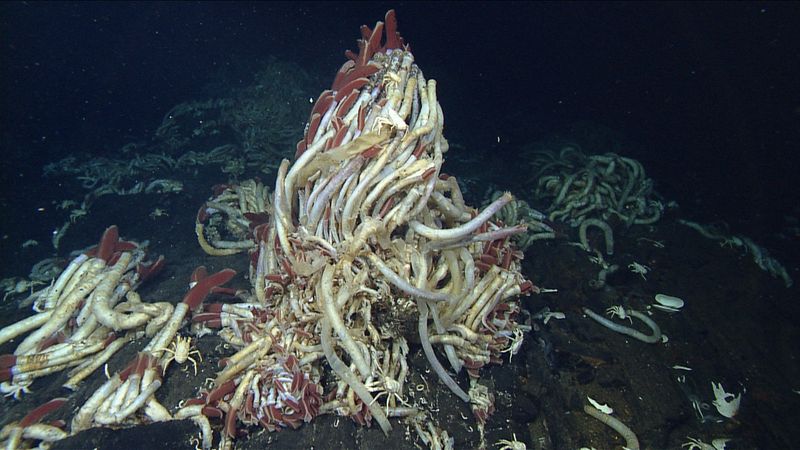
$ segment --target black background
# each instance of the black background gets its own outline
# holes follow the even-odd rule
[[[621,152],[641,160],[663,194],[710,220],[718,216],[758,232],[777,231],[784,214],[798,214],[798,136],[800,128],[800,54],[799,35],[800,11],[796,3],[501,3],[345,3],[153,3],[63,3],[24,2],[0,4],[0,143],[4,157],[1,182],[6,195],[22,189],[13,182],[28,173],[27,184],[41,177],[41,165],[79,150],[112,156],[124,143],[151,136],[166,111],[179,102],[199,98],[210,77],[235,61],[263,60],[270,55],[296,62],[319,79],[321,90],[330,83],[346,48],[354,48],[360,23],[372,25],[390,8],[396,8],[400,27],[426,76],[439,79],[439,98],[447,118],[446,136],[472,149],[491,150],[498,156],[512,162],[519,147],[575,121],[587,120],[614,128],[640,145]],[[239,83],[249,83],[252,75],[242,72]]]

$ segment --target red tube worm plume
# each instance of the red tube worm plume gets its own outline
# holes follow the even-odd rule
[[[128,241],[120,241],[119,238],[118,228],[115,224],[106,229],[102,236],[99,244],[88,249],[85,254],[90,257],[97,257],[104,260],[109,266],[114,264],[119,257],[118,253],[132,250],[139,247],[136,243]]]
[[[12,379],[14,375],[14,368],[16,365],[17,360],[17,356],[12,354],[0,355],[0,382],[8,381]]]
[[[68,400],[65,398],[55,398],[41,405],[30,412],[19,422],[19,427],[24,428],[34,424],[40,422],[43,417],[49,413],[57,409],[64,404]]]
[[[4,368],[3,369],[12,367],[16,365],[17,357],[16,355],[10,354],[3,354],[5,355],[0,355],[0,368]]]
[[[305,140],[307,146],[312,142],[317,131],[321,121],[322,115],[318,113],[313,113],[310,118],[309,125],[307,129]]]
[[[221,319],[220,312],[205,312],[203,313],[195,314],[192,318],[192,323],[205,323],[206,326],[210,328],[216,328],[221,327]]]
[[[117,252],[130,251],[135,249],[139,247],[136,243],[129,241],[120,241],[118,240],[114,247],[114,252],[117,253]]]
[[[101,238],[97,251],[97,257],[104,261],[108,262],[114,251],[116,245],[119,240],[119,235],[118,228],[115,224],[106,229]]]
[[[137,264],[137,273],[139,276],[140,280],[144,281],[150,279],[162,271],[165,265],[165,259],[163,255],[160,255],[158,259],[149,263],[141,263]]]
[[[216,286],[216,287],[211,288],[210,293],[229,296],[232,297],[236,295],[237,291],[237,289],[228,287],[224,287]]]
[[[142,376],[147,365],[147,360],[143,357],[150,354],[148,353],[139,352],[134,358],[123,370],[119,372],[120,379],[125,382],[129,377],[135,373]]]
[[[350,81],[345,85],[341,89],[337,94],[334,100],[338,102],[343,99],[354,90],[358,90],[360,89],[369,82],[369,78],[362,77],[361,78],[357,78]]]
[[[258,213],[246,212],[242,215],[249,221],[248,226],[251,231],[260,226],[269,223],[270,215],[265,212]]]
[[[42,351],[46,349],[55,344],[65,342],[66,336],[64,332],[60,330],[56,332],[38,344],[36,348],[38,353]]]
[[[313,107],[311,112],[310,117],[317,113],[323,116],[327,110],[332,104],[334,99],[333,92],[330,90],[324,90],[320,95]],[[310,137],[313,139],[313,136]]]
[[[199,405],[203,405],[206,403],[206,399],[208,395],[208,391],[200,391],[198,397],[190,399],[185,401],[184,406]]]
[[[237,434],[236,425],[236,416],[239,408],[233,408],[232,406],[229,410],[225,419],[225,423],[223,431],[227,436],[231,438],[235,438]]]
[[[220,303],[213,303],[205,306],[204,310],[207,312],[212,313],[219,313],[223,311],[223,306],[226,304]]]
[[[206,403],[209,405],[215,406],[218,402],[218,401],[222,399],[227,395],[233,392],[236,388],[236,384],[234,380],[229,380],[224,383],[218,387],[212,390],[208,395]]]
[[[258,243],[267,241],[269,236],[270,226],[268,222],[267,223],[263,223],[256,226],[252,229],[252,233],[254,241]],[[253,253],[257,254],[257,250]]]
[[[108,336],[106,338],[103,343],[103,348],[107,347],[109,345],[118,338],[115,332],[109,332]]]
[[[401,48],[404,44],[403,39],[397,29],[397,23],[395,10],[392,9],[386,12],[385,19],[386,40],[384,48],[387,49]]]
[[[373,146],[362,152],[361,154],[364,158],[369,159],[373,158],[373,157],[377,156],[381,149],[381,146],[377,145],[373,145]]]
[[[196,215],[196,222],[200,224],[203,224],[207,220],[209,216],[208,207],[204,204],[200,206]]]
[[[297,143],[296,148],[296,150],[294,158],[297,159],[304,153],[307,148],[307,143],[305,139],[305,137],[304,137]]]
[[[369,78],[380,70],[380,66],[370,60],[376,53],[399,48],[407,47],[397,30],[397,23],[395,11],[390,9],[386,14],[384,22],[377,22],[373,30],[364,24],[361,28],[361,37],[358,41],[359,54],[348,50],[344,53],[348,59],[337,72],[330,90],[324,90],[316,102],[310,114],[306,132],[302,140],[297,143],[295,155],[295,159],[299,158],[312,142],[317,131],[322,117],[334,101],[339,102],[343,101],[348,104],[339,107],[337,114],[340,117],[348,111],[358,96],[358,90],[369,82]],[[363,122],[359,114],[359,128],[363,128]]]
[[[359,96],[359,92],[357,90],[353,90],[348,94],[340,104],[337,109],[336,117],[343,118],[345,114],[349,111]],[[369,67],[377,67],[375,66],[366,66]]]
[[[212,418],[221,418],[224,416],[224,412],[220,409],[215,407],[209,406],[204,406],[201,410],[201,414],[207,417]],[[188,405],[189,403],[187,400],[186,404]]]
[[[529,295],[532,293],[537,294],[540,292],[540,288],[535,285],[529,280],[524,280],[520,285],[520,294]]]
[[[220,195],[226,190],[232,187],[228,184],[215,184],[211,189],[214,196],[216,197]]]
[[[371,427],[371,422],[372,416],[370,412],[367,404],[363,402],[360,398],[357,398],[355,404],[356,404],[356,408],[355,412],[351,413],[350,418],[356,423],[360,426],[366,426]]]
[[[183,302],[189,306],[189,310],[194,310],[200,305],[209,294],[213,288],[226,283],[232,279],[237,273],[231,269],[223,269],[217,273],[198,279],[184,297]],[[199,278],[205,270],[203,266],[197,268],[191,279]]]
[[[190,288],[194,287],[198,282],[208,276],[207,270],[205,266],[198,266],[193,272],[190,278],[190,282],[189,284]]]
[[[353,52],[349,50],[345,52],[346,56],[350,59],[354,61],[356,66],[362,66],[367,64],[376,52],[384,51],[390,49],[405,47],[405,42],[397,30],[397,24],[396,15],[394,10],[389,10],[385,16],[385,22],[377,22],[373,30],[364,24],[361,28],[362,37],[358,42],[359,52],[357,55]],[[384,27],[386,37],[385,44],[381,47],[381,40],[384,35]]]

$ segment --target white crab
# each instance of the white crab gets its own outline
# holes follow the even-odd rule
[[[402,81],[401,77],[397,73],[393,72],[389,72],[387,71],[383,78],[382,82],[383,82],[386,91],[388,91],[399,85]]]
[[[633,262],[627,266],[634,273],[639,274],[642,278],[646,280],[646,279],[645,275],[651,270],[648,266],[635,262]]]
[[[28,280],[20,278],[7,278],[0,281],[0,290],[4,292],[3,301],[4,301],[11,295],[24,293],[30,290],[32,296],[34,287],[45,284],[44,282],[33,280]]]
[[[70,217],[69,219],[71,223],[75,223],[78,219],[87,215],[88,214],[88,210],[83,207],[79,209],[75,209],[70,212]]]
[[[191,357],[192,354],[196,354],[202,363],[203,359],[201,354],[197,349],[192,349],[191,344],[192,338],[177,336],[169,348],[162,348],[157,350],[162,351],[169,352],[170,356],[164,361],[163,372],[164,374],[172,360],[176,361],[179,365],[185,363],[187,360],[192,362],[195,375],[197,375],[197,361]]]
[[[372,129],[377,130],[380,134],[385,128],[390,135],[396,131],[405,131],[408,129],[408,125],[393,109],[387,109],[385,117],[384,115],[377,117],[373,124]]]
[[[514,355],[518,353],[523,343],[524,339],[524,333],[519,327],[513,330],[513,337],[509,337],[509,345],[507,349],[501,350],[501,353],[509,353],[509,364]],[[548,320],[552,317],[554,313],[550,313],[550,315],[545,315],[544,323],[546,324]]]
[[[155,208],[149,215],[151,219],[155,219],[159,217],[168,217],[169,215],[167,211],[163,209],[159,208]]]
[[[699,439],[694,438],[687,436],[688,442],[683,443],[681,447],[690,450],[724,450],[729,439],[714,439],[711,444],[706,443]]]
[[[400,382],[390,377],[384,375],[381,367],[379,365],[378,370],[381,376],[378,380],[373,381],[366,384],[367,389],[371,392],[380,391],[376,396],[374,396],[370,404],[375,403],[381,396],[385,394],[387,395],[386,404],[386,414],[389,414],[390,399],[394,398],[404,405],[410,407],[411,405],[402,398],[401,386]]]
[[[511,441],[504,439],[499,440],[495,445],[501,446],[498,450],[526,450],[527,448],[525,443],[517,440],[515,433],[512,433],[513,440]]]
[[[617,305],[618,306],[613,306],[606,309],[606,314],[613,318],[614,316],[618,316],[621,319],[627,319],[632,322],[632,318],[627,312],[623,306]]]
[[[77,202],[73,200],[63,200],[57,204],[57,209],[61,209],[62,210],[68,209],[74,206],[77,206]]]

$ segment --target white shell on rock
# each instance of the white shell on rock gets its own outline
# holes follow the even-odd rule
[[[684,306],[684,301],[677,297],[664,294],[655,294],[655,300],[661,305],[670,307],[675,308],[680,308]]]
[[[671,312],[678,312],[684,305],[684,301],[677,297],[664,294],[655,294],[655,299],[658,304],[654,304],[653,307],[666,311]]]

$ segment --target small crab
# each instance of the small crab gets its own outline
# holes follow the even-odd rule
[[[526,450],[527,448],[525,443],[517,440],[515,433],[512,433],[513,440],[511,441],[505,439],[501,439],[494,445],[501,446],[498,450]]]
[[[390,134],[396,131],[405,131],[408,129],[408,125],[393,109],[388,109],[385,116],[384,115],[377,117],[373,124],[372,129],[376,130],[380,133],[386,128]]]
[[[26,241],[21,245],[21,248],[27,248],[37,246],[39,245],[38,241],[31,239],[30,239]]]
[[[386,72],[382,80],[382,82],[386,88],[387,92],[391,88],[395,87],[401,83],[402,81],[401,77],[397,73],[393,72]]]
[[[735,236],[731,236],[726,238],[721,238],[719,245],[724,248],[725,247],[731,247],[729,248],[738,247],[743,247],[744,243],[741,238]]]
[[[378,380],[373,381],[366,384],[367,389],[371,392],[379,391],[377,395],[374,396],[370,404],[377,402],[380,397],[385,394],[387,396],[386,403],[386,413],[389,414],[390,400],[393,398],[397,400],[402,404],[406,406],[411,406],[407,401],[402,398],[401,385],[399,381],[384,374],[379,365],[378,371],[381,376]]]
[[[155,219],[159,217],[165,217],[169,216],[169,215],[166,210],[159,208],[155,208],[149,215],[151,219]]]
[[[658,248],[665,248],[665,245],[663,241],[660,241],[651,239],[644,237],[639,237],[636,241],[650,243],[653,247]]]
[[[524,333],[519,327],[513,330],[513,336],[508,338],[509,344],[508,348],[501,350],[501,353],[509,353],[509,364],[514,355],[518,353],[523,343],[524,337]],[[549,315],[545,315],[544,322],[546,324],[549,319],[554,316],[555,313],[549,313]]]
[[[618,316],[621,319],[628,319],[632,324],[632,319],[623,306],[617,305],[618,306],[613,306],[606,309],[606,314],[613,318],[614,316]]]
[[[699,439],[694,438],[687,436],[688,442],[683,443],[680,447],[685,448],[688,450],[717,450],[716,446],[706,443]]]
[[[646,274],[651,270],[648,266],[640,264],[636,262],[633,262],[627,266],[634,273],[639,274],[642,278],[646,280],[645,274]]]
[[[187,360],[193,363],[195,375],[197,375],[197,361],[191,357],[192,354],[196,354],[202,363],[203,359],[201,353],[196,349],[192,349],[191,343],[192,339],[191,337],[185,337],[177,336],[170,348],[162,348],[157,350],[169,352],[170,356],[164,361],[163,373],[165,373],[171,361],[174,360],[179,364],[184,364]]]
[[[75,209],[70,212],[70,217],[69,219],[71,223],[75,223],[78,219],[87,215],[88,214],[88,210],[84,208],[79,208],[81,209]]]
[[[44,284],[43,282],[34,280],[28,280],[21,278],[8,278],[1,281],[0,284],[0,290],[2,290],[4,294],[3,301],[5,301],[10,295],[21,294],[30,290],[32,296],[34,287]]]
[[[57,204],[57,209],[65,210],[74,207],[72,206],[77,206],[77,202],[73,200],[64,200],[58,203]]]

